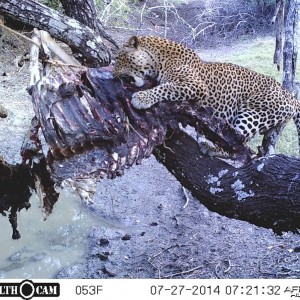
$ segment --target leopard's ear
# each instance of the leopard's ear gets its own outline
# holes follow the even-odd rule
[[[130,47],[128,48],[133,48],[137,49],[139,46],[140,42],[138,37],[136,36],[132,36],[128,41],[125,46]]]

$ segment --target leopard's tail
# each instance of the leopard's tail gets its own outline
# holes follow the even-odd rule
[[[297,105],[296,112],[293,117],[293,119],[295,123],[297,129],[298,137],[299,153],[300,155],[300,102],[298,99],[297,101]]]

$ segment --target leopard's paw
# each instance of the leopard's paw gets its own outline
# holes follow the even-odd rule
[[[133,94],[131,102],[133,106],[137,109],[146,109],[152,106],[154,104],[149,101],[147,97],[147,92],[145,91],[141,91]]]

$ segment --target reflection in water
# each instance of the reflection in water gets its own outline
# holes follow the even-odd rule
[[[28,211],[22,210],[18,215],[18,228],[21,234],[21,239],[17,240],[11,240],[12,230],[7,217],[0,216],[1,239],[0,262],[0,278],[52,278],[62,268],[75,263],[83,261],[85,252],[88,246],[87,239],[89,232],[89,228],[93,225],[101,225],[101,220],[88,213],[78,198],[63,191],[58,201],[55,205],[52,213],[45,222],[43,220],[38,197],[34,194],[30,200],[31,207]]]

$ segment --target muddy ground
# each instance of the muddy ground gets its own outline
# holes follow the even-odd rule
[[[188,203],[180,184],[164,167],[151,157],[138,166],[133,167],[120,178],[113,180],[104,180],[99,184],[93,203],[85,207],[93,213],[111,221],[112,227],[95,226],[89,234],[89,243],[85,257],[85,262],[67,267],[59,272],[55,277],[62,278],[300,278],[299,262],[300,236],[295,234],[287,233],[282,236],[276,236],[272,231],[260,228],[242,221],[232,220],[209,211],[198,200],[191,197]],[[4,156],[10,164],[20,162],[19,151],[33,115],[30,99],[26,91],[29,80],[28,62],[21,68],[15,65],[14,59],[23,53],[23,49],[7,47],[0,54],[0,103],[8,109],[9,116],[5,119],[0,119],[0,155]]]

